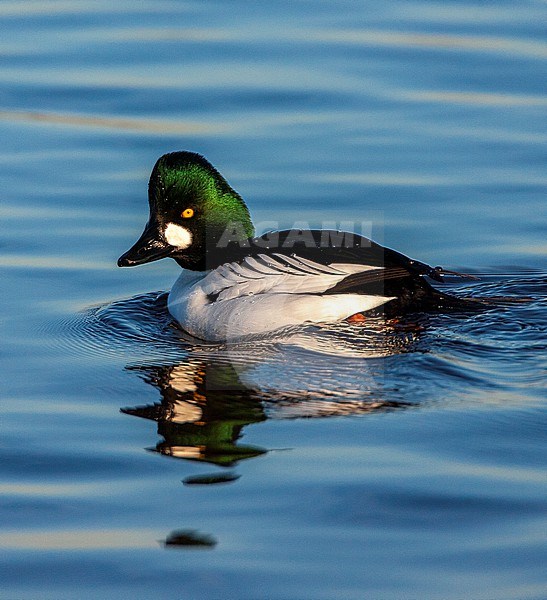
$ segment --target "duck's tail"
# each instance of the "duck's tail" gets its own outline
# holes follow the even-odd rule
[[[445,312],[446,311],[474,311],[483,309],[496,303],[486,299],[469,297],[460,297],[445,293],[435,288],[428,284],[426,284],[429,289],[430,293],[423,298],[424,304],[424,309],[431,311]],[[481,279],[474,275],[445,269],[441,266],[431,267],[424,265],[428,268],[422,274],[435,281],[442,283],[446,282],[445,277],[448,276],[463,278],[476,281]],[[426,283],[423,279],[422,282]]]
[[[440,282],[444,281],[443,276],[449,275],[472,280],[481,280],[477,276],[465,273],[461,273],[456,271],[447,270],[440,266],[429,268],[429,269],[425,274],[432,279]]]

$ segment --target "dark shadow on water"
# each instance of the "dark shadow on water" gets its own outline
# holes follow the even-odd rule
[[[194,476],[189,476],[184,479],[183,480],[184,485],[207,485],[229,483],[233,482],[240,478],[240,476],[232,472],[227,473],[222,473],[206,474]]]
[[[195,530],[175,530],[169,534],[163,543],[164,547],[169,548],[175,548],[180,547],[198,549],[211,549],[215,547],[218,541],[212,536],[208,534],[204,534]]]

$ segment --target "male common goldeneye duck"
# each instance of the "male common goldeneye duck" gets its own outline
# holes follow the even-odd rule
[[[150,217],[141,237],[118,261],[119,266],[133,266],[171,256],[184,270],[169,293],[168,310],[185,330],[194,336],[209,341],[225,341],[307,323],[336,322],[381,306],[387,316],[426,310],[437,310],[465,307],[465,301],[443,294],[432,287],[423,276],[442,281],[443,270],[414,260],[356,234],[324,230],[291,230],[271,232],[256,238],[248,209],[240,196],[205,158],[192,152],[174,152],[161,157],[154,166],[149,184]]]

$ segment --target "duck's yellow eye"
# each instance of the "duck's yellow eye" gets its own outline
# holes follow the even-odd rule
[[[194,214],[194,210],[191,208],[186,208],[181,214],[182,217],[186,219],[191,218]]]

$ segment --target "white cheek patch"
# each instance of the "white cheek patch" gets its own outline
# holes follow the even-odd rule
[[[164,235],[165,239],[170,245],[180,249],[186,249],[191,245],[193,240],[192,233],[187,229],[174,223],[168,223],[164,231]]]

